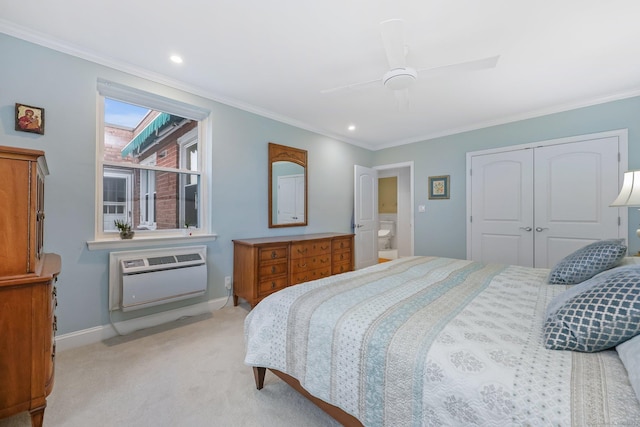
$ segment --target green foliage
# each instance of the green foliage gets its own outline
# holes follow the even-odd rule
[[[131,231],[131,226],[128,222],[117,219],[113,221],[115,226],[120,232],[127,232]]]

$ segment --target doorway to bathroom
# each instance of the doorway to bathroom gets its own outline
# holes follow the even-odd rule
[[[413,218],[413,162],[402,163],[378,166],[374,168],[378,171],[378,257],[380,261],[390,260],[414,255]]]

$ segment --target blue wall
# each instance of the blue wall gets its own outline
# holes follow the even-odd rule
[[[232,274],[232,239],[241,238],[331,231],[350,232],[353,195],[353,164],[368,166],[415,161],[415,206],[426,204],[426,213],[415,213],[415,254],[420,255],[437,255],[466,258],[465,152],[623,128],[629,128],[629,168],[640,168],[639,126],[640,98],[634,98],[373,152],[320,135],[284,124],[49,49],[0,34],[0,53],[5,60],[0,68],[0,144],[44,150],[51,173],[47,179],[45,250],[62,255],[63,267],[59,283],[58,326],[62,334],[108,324],[108,250],[88,251],[86,242],[93,239],[95,210],[96,81],[102,78],[212,110],[213,132],[211,151],[213,157],[212,214],[213,232],[219,235],[216,241],[208,243],[209,273],[209,293],[203,300],[226,296],[223,277]],[[268,141],[309,150],[309,227],[268,229],[267,172],[267,145]],[[46,134],[42,136],[14,131],[14,106],[16,102],[42,107],[46,110]],[[427,176],[451,174],[451,200],[427,200]],[[640,217],[632,208],[629,221],[632,250],[640,249],[634,233]]]
[[[629,169],[640,169],[640,96],[535,118],[434,139],[408,145],[377,151],[374,156],[374,165],[389,164],[414,160],[415,198],[415,253],[421,255],[433,255],[466,258],[466,152],[536,142],[580,135],[628,128]],[[427,176],[451,175],[450,200],[428,200]],[[636,253],[640,248],[640,240],[634,235],[640,219],[637,209],[629,209],[629,241],[630,253]],[[426,213],[417,213],[417,205],[426,205]]]
[[[59,283],[57,318],[60,334],[108,324],[108,250],[88,251],[86,242],[94,239],[96,171],[95,173],[97,79],[102,78],[211,110],[213,133],[210,150],[213,157],[212,195],[212,232],[218,233],[218,240],[208,243],[209,293],[203,300],[225,297],[224,276],[232,275],[233,265],[232,239],[291,234],[304,234],[329,231],[350,232],[353,194],[353,164],[371,166],[372,153],[367,150],[237,109],[30,43],[0,34],[0,54],[5,59],[0,69],[0,145],[44,150],[50,171],[46,184],[45,251],[59,253],[64,264]],[[307,227],[268,229],[268,190],[267,147],[268,141],[308,150],[309,215]],[[45,136],[14,131],[14,106],[16,102],[45,108]],[[147,314],[158,309],[152,308],[135,314]],[[188,301],[173,306],[185,305]]]

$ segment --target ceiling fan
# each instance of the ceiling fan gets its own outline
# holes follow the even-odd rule
[[[417,69],[407,66],[406,59],[408,48],[405,38],[405,24],[403,19],[389,19],[380,23],[382,39],[389,66],[389,70],[380,78],[368,81],[355,83],[322,90],[323,94],[359,88],[381,83],[387,88],[393,91],[398,102],[398,106],[403,110],[407,109],[409,104],[409,87],[413,85],[418,78],[430,77],[451,72],[470,71],[493,68],[496,66],[499,56],[495,56],[469,61],[428,68]]]

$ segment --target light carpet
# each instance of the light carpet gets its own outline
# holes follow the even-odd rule
[[[83,347],[62,352],[56,355],[55,386],[49,398],[44,417],[44,427],[131,426],[266,426],[339,426],[334,420],[268,371],[263,390],[256,391],[252,369],[243,363],[244,355],[243,322],[249,307],[241,305],[237,307],[226,307],[209,315],[185,319]],[[27,412],[0,421],[0,427],[27,427],[31,425]]]

